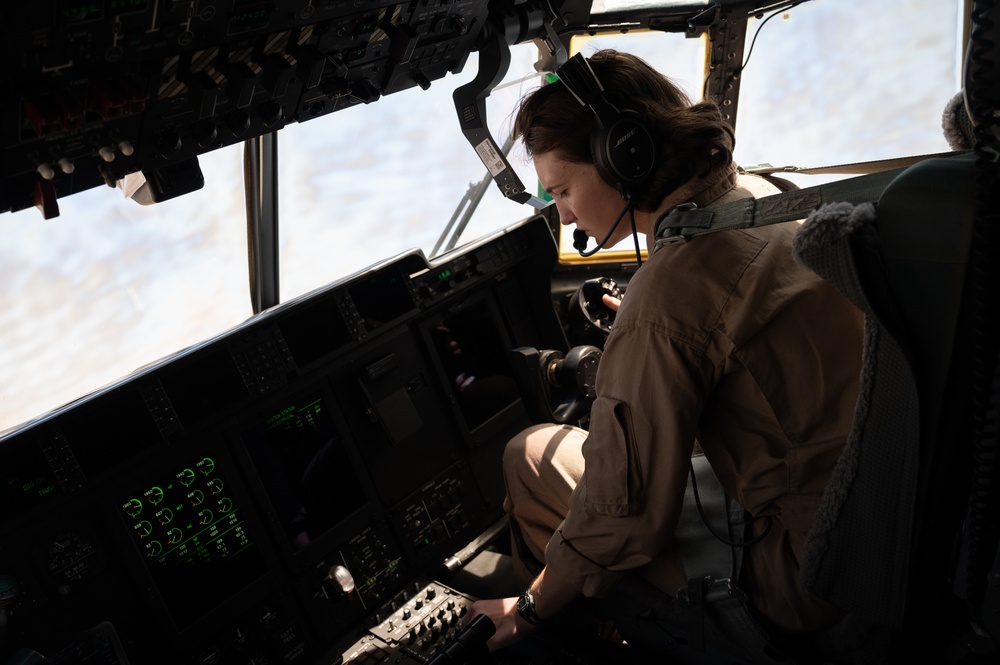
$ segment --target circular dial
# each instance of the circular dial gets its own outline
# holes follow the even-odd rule
[[[158,486],[152,486],[146,493],[146,497],[152,505],[157,505],[163,500],[164,496],[164,492],[162,488]]]
[[[190,468],[186,468],[176,475],[181,484],[186,487],[192,484],[195,480],[195,474]]]
[[[137,517],[142,511],[142,503],[139,499],[133,498],[127,501],[123,507],[124,509],[130,517]]]

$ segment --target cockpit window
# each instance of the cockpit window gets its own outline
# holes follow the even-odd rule
[[[45,220],[35,207],[0,215],[0,231],[5,242],[0,267],[4,296],[0,317],[0,429],[8,429],[132,373],[136,369],[237,325],[252,314],[247,275],[247,244],[241,146],[235,145],[202,155],[199,161],[207,184],[201,190],[147,207],[125,198],[121,190],[102,186],[59,199],[59,216]]]
[[[766,22],[754,19],[749,25],[739,105],[735,156],[742,165],[766,162],[779,166],[815,167],[947,151],[948,145],[942,133],[942,114],[948,101],[959,91],[963,48],[961,32],[962,0],[923,0],[907,3],[873,3],[861,0],[807,2]],[[800,176],[791,178],[803,186],[821,183],[820,176]]]
[[[352,107],[315,121],[286,126],[279,137],[282,299],[290,298],[362,269],[374,262],[419,247],[429,257],[534,214],[531,207],[506,200],[461,130],[452,94],[456,88],[472,80],[478,71],[478,56],[472,53],[461,72],[436,80],[426,92],[416,87],[390,95],[372,104]],[[493,137],[501,147],[510,131],[512,109],[520,97],[542,80],[532,65],[538,59],[537,48],[530,43],[513,46],[508,74],[486,100],[488,124]],[[523,157],[510,153],[509,160],[529,190],[534,191],[534,176]],[[466,224],[462,218],[475,198],[474,214]],[[465,225],[461,235],[445,234],[454,216],[453,231]]]

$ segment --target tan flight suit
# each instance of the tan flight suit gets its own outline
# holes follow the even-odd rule
[[[833,625],[841,612],[804,592],[797,580],[805,541],[825,485],[849,433],[858,391],[862,348],[863,314],[824,281],[792,260],[791,245],[797,221],[754,229],[711,233],[654,252],[631,279],[600,362],[589,433],[569,426],[544,425],[531,428],[512,441],[505,456],[506,508],[514,521],[515,549],[526,547],[523,572],[536,574],[542,561],[587,596],[603,596],[630,570],[670,595],[688,584],[682,563],[672,548],[672,535],[682,507],[689,460],[697,440],[727,493],[757,518],[771,517],[772,526],[765,539],[751,547],[740,583],[756,609],[779,629],[799,632]],[[663,203],[662,213],[687,200],[703,207],[778,191],[762,179],[725,169],[678,191]],[[755,520],[755,533],[763,533],[768,519]],[[654,243],[652,228],[647,236],[650,253]]]

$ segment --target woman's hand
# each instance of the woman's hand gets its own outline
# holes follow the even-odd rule
[[[481,614],[485,615],[495,624],[496,632],[487,642],[488,649],[492,652],[515,644],[534,632],[536,628],[522,619],[516,610],[518,597],[510,597],[501,599],[479,600],[469,605],[467,614],[463,617],[463,628],[477,616]]]
[[[613,311],[617,312],[619,308],[621,300],[612,296],[606,293],[602,295],[602,301],[607,307]]]

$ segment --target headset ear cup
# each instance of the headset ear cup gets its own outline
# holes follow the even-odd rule
[[[595,164],[603,179],[621,192],[624,197],[632,199],[652,175],[656,164],[656,147],[650,131],[634,111],[624,111],[616,118],[605,124],[591,135],[591,149]]]

